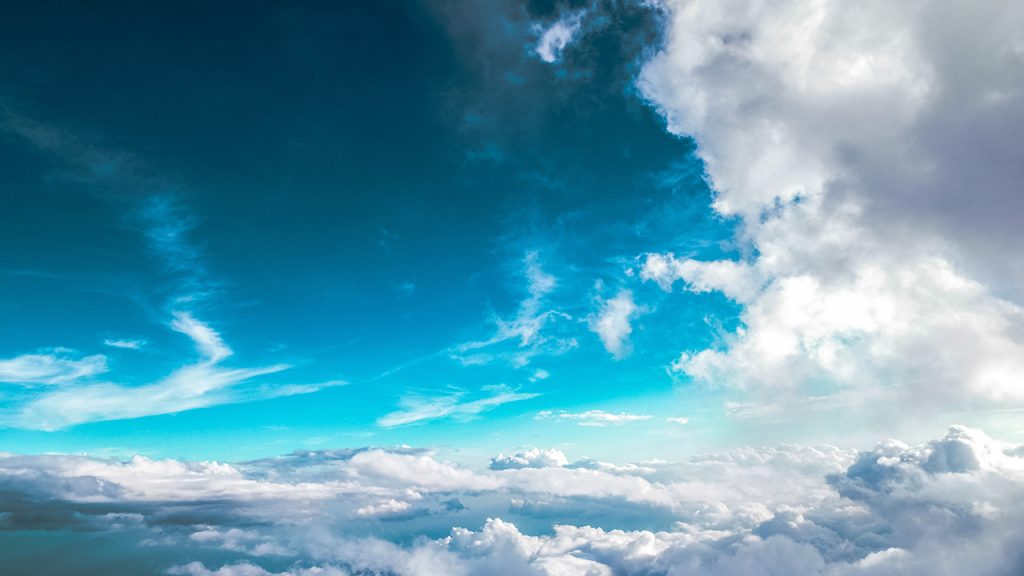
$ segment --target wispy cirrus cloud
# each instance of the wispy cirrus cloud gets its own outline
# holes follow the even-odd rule
[[[456,419],[469,419],[508,403],[531,399],[540,395],[536,393],[523,393],[504,387],[497,387],[492,395],[471,400],[465,399],[466,394],[461,392],[440,396],[427,397],[416,395],[405,396],[399,402],[400,408],[379,418],[377,424],[384,427],[393,427],[434,420],[451,418]]]
[[[55,385],[89,378],[108,371],[106,357],[102,355],[93,355],[80,358],[72,358],[69,350],[59,350],[47,353],[26,354],[7,359],[0,360],[0,382],[27,385]]]
[[[527,297],[520,301],[516,314],[510,318],[495,317],[496,330],[489,339],[461,343],[448,350],[451,357],[466,365],[486,364],[500,358],[516,367],[526,366],[534,356],[545,354],[559,354],[569,351],[578,345],[575,338],[544,333],[558,320],[571,320],[572,316],[559,310],[545,307],[546,297],[557,287],[557,279],[545,271],[541,264],[539,254],[535,251],[528,251],[522,261],[527,288]]]
[[[575,422],[581,426],[597,427],[649,420],[654,417],[650,415],[621,412],[615,413],[596,409],[578,413],[563,411],[555,411],[545,410],[537,413],[534,419],[541,420],[550,419]]]
[[[140,338],[106,338],[102,343],[106,346],[114,348],[132,350],[140,350],[147,344],[147,340]]]
[[[231,368],[221,365],[234,353],[217,331],[187,312],[175,312],[169,327],[191,339],[199,355],[197,360],[180,368],[155,383],[137,386],[87,380],[105,367],[102,356],[89,357],[78,361],[61,360],[39,355],[15,358],[16,363],[8,364],[8,376],[61,385],[29,399],[4,418],[3,424],[14,427],[45,430],[54,430],[88,422],[124,419],[170,413],[227,403],[248,401],[256,399],[314,392],[344,382],[332,381],[310,384],[276,385],[248,385],[258,377],[284,371],[290,367],[285,363],[252,368]]]

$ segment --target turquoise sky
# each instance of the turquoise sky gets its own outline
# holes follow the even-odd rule
[[[0,359],[41,363],[41,375],[13,373],[0,401],[4,416],[0,450],[237,459],[326,446],[414,444],[479,455],[536,443],[570,446],[580,453],[611,458],[635,453],[653,457],[667,445],[680,452],[723,435],[720,394],[695,388],[665,369],[683,349],[703,349],[736,323],[737,307],[719,294],[668,294],[638,277],[641,254],[654,250],[704,258],[735,257],[734,223],[713,213],[693,141],[673,136],[632,84],[648,44],[660,36],[659,15],[639,5],[588,22],[587,46],[548,63],[535,52],[535,20],[559,16],[565,6],[508,7],[490,20],[470,8],[406,3],[252,9],[179,2],[158,7],[129,4],[116,9],[21,7],[4,19],[1,52],[18,57],[3,63],[0,245]],[[195,340],[174,325],[182,314],[216,334],[231,354],[206,373],[182,377],[211,380],[231,370],[255,370],[208,394],[140,407],[176,371],[205,362]],[[638,308],[618,356],[607,351],[594,328],[602,303],[627,290]],[[565,418],[536,419],[539,411],[582,413],[591,410],[644,416],[631,425],[645,441],[626,441],[613,426],[584,426]],[[66,417],[82,404],[33,411],[33,404],[60,390],[91,386],[109,405],[136,404]],[[685,435],[668,417],[689,418]],[[387,416],[420,407],[412,418]]]

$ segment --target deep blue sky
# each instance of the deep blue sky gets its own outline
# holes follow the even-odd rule
[[[102,353],[108,370],[83,379],[129,387],[154,383],[195,358],[193,342],[168,326],[182,310],[217,332],[234,353],[224,367],[291,366],[249,382],[260,389],[241,398],[204,400],[200,410],[75,425],[38,433],[26,416],[0,435],[0,450],[139,451],[170,456],[256,456],[318,444],[379,443],[515,445],[535,443],[537,434],[610,452],[605,429],[534,420],[538,410],[657,413],[659,430],[668,416],[690,417],[692,409],[664,368],[684,349],[705,346],[736,314],[724,298],[714,295],[671,297],[625,273],[648,250],[712,256],[730,252],[731,225],[709,212],[710,197],[692,141],[672,136],[632,83],[660,33],[659,14],[637,5],[591,12],[585,23],[586,45],[569,46],[556,63],[543,62],[535,52],[539,27],[571,12],[570,5],[408,2],[236,5],[200,3],[72,5],[42,2],[7,8],[0,27],[0,80],[4,130],[0,138],[0,186],[4,201],[0,239],[0,358],[37,354],[74,361]],[[556,281],[535,313],[556,312],[543,329],[548,342],[524,363],[508,356],[530,347],[515,338],[486,347],[488,362],[452,359],[459,344],[490,340],[498,319],[514,319],[528,295],[531,265]],[[612,298],[622,287],[645,294],[628,357],[613,359],[587,325],[600,299]],[[455,414],[391,428],[377,422],[403,404],[458,397],[460,404],[504,394],[524,395],[480,414]],[[348,385],[285,398],[265,399],[277,386],[339,380]],[[12,387],[2,401],[13,414],[53,385]],[[145,340],[136,350],[104,346],[106,340]]]

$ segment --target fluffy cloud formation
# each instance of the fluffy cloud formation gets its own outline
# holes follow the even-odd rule
[[[628,290],[622,290],[614,298],[601,301],[597,314],[590,319],[590,329],[599,336],[606,350],[612,354],[614,358],[619,359],[623,358],[629,354],[630,350],[628,337],[633,332],[631,323],[634,317],[640,313],[640,309],[634,302],[632,292]]]
[[[536,449],[492,460],[510,467],[480,472],[436,460],[430,453],[412,449],[372,449],[308,452],[242,464],[135,459],[123,462],[74,456],[0,456],[0,527],[100,531],[164,550],[163,554],[180,560],[167,567],[172,574],[283,575],[374,573],[401,575],[444,574],[535,574],[552,576],[605,574],[746,575],[812,574],[825,576],[969,573],[987,576],[1015,575],[1024,565],[1024,464],[1019,447],[994,440],[979,431],[957,425],[942,439],[915,446],[889,440],[859,455],[827,446],[745,449],[693,458],[686,462],[618,466],[614,472],[566,464],[563,453]],[[445,533],[399,545],[382,534]],[[216,560],[195,560],[206,551],[217,552]]]
[[[533,448],[507,456],[501,454],[491,459],[490,470],[500,470],[526,468],[560,467],[568,464],[568,460],[564,453],[558,450]]]
[[[677,279],[693,292],[719,291],[743,305],[740,329],[724,336],[718,347],[684,353],[673,368],[701,382],[777,394],[787,390],[797,396],[845,394],[852,403],[870,396],[910,396],[917,405],[1016,403],[1024,400],[1024,319],[1019,232],[1023,224],[1024,141],[1015,136],[1024,126],[1024,6],[992,1],[973,4],[969,10],[953,2],[843,2],[836,0],[789,0],[779,3],[739,0],[728,2],[663,2],[669,25],[664,50],[645,64],[638,86],[664,116],[672,133],[694,137],[716,195],[713,206],[723,216],[740,218],[745,258],[707,262],[666,254],[646,255],[640,276],[669,290]]]

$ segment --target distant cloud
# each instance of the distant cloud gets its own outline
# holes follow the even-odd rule
[[[545,449],[534,448],[506,456],[502,453],[491,459],[490,470],[501,470],[531,468],[562,467],[568,465],[568,460],[564,453],[555,449]]]
[[[541,33],[540,39],[535,49],[536,54],[545,62],[554,63],[559,59],[563,50],[569,45],[580,30],[585,11],[579,11],[562,18],[546,28],[538,28]]]
[[[104,340],[103,344],[106,346],[121,349],[140,350],[147,343],[145,339],[115,339],[109,338]]]
[[[36,384],[55,385],[89,378],[107,371],[106,356],[94,355],[76,359],[68,357],[68,352],[59,351],[45,354],[27,354],[7,359],[0,360],[0,382],[31,385]]]
[[[992,439],[979,430],[954,425],[944,437],[915,446],[891,440],[859,453],[828,446],[783,446],[740,449],[696,456],[686,461],[616,464],[585,460],[566,465],[561,451],[534,449],[492,459],[492,470],[475,470],[439,460],[429,452],[409,448],[308,451],[242,464],[132,458],[124,462],[70,455],[0,455],[0,510],[4,529],[82,530],[135,545],[140,538],[158,540],[170,574],[244,576],[374,573],[407,576],[454,574],[595,574],[698,574],[712,576],[803,574],[822,576],[966,574],[1015,575],[1024,561],[1020,526],[1024,520],[1024,463],[1017,446]],[[387,517],[389,539],[365,535]],[[551,529],[525,534],[519,526],[558,522]],[[520,525],[499,518],[512,512],[522,521]],[[444,537],[409,538],[426,530]]]
[[[682,425],[688,424],[690,420],[689,418],[681,417],[669,417],[665,419],[667,422]]]
[[[556,412],[546,410],[537,413],[535,419],[541,420],[546,419],[553,419],[571,421],[575,421],[581,426],[598,427],[640,421],[650,420],[653,416],[623,412],[617,413],[608,412],[601,410],[590,410],[579,413],[574,413],[563,411]]]
[[[621,359],[627,356],[630,351],[628,336],[632,333],[631,320],[642,311],[634,302],[632,292],[628,290],[622,290],[612,299],[601,301],[596,315],[592,316],[589,323],[590,329],[599,336],[606,350],[612,354],[614,358]]]
[[[418,422],[450,418],[462,419],[471,418],[481,413],[492,410],[504,404],[531,399],[540,395],[535,393],[521,393],[506,389],[491,396],[470,400],[464,400],[464,394],[460,393],[437,397],[407,396],[401,399],[401,408],[378,419],[377,424],[384,427],[400,426]]]

